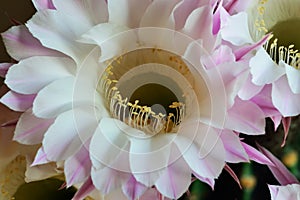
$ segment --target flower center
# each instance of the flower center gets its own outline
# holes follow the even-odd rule
[[[255,23],[258,31],[259,31],[258,35],[264,35],[267,33],[272,33],[272,35],[266,43],[264,47],[271,57],[277,63],[281,60],[295,68],[300,70],[300,55],[299,51],[300,45],[300,39],[298,33],[300,26],[300,13],[296,15],[292,12],[291,13],[287,12],[288,8],[292,6],[288,1],[285,5],[283,1],[279,5],[272,7],[264,5],[266,4],[275,2],[268,2],[268,0],[261,0],[259,4],[258,10],[259,14],[257,19]]]
[[[106,101],[106,105],[112,116],[120,120],[133,127],[141,130],[148,134],[169,133],[176,133],[180,124],[185,116],[186,100],[184,93],[190,88],[188,80],[191,74],[188,68],[180,57],[170,52],[159,49],[148,48],[150,49],[139,49],[122,55],[107,62],[107,68],[101,78],[99,89]]]

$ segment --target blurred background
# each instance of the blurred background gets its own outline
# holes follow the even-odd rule
[[[240,179],[243,189],[242,191],[238,185],[225,170],[216,182],[214,190],[199,181],[195,181],[190,188],[190,195],[185,195],[180,199],[205,200],[215,200],[219,199],[236,200],[266,200],[271,198],[266,184],[278,184],[266,166],[265,166],[253,162],[248,164],[234,164],[230,166],[236,173]],[[300,117],[293,118],[289,136],[285,148],[280,148],[283,138],[283,129],[281,125],[276,133],[270,120],[267,120],[266,135],[257,137],[245,137],[246,142],[253,145],[257,142],[267,148],[285,163],[298,179],[300,179],[300,166],[298,161],[298,157],[300,152]],[[67,200],[71,199],[76,190],[73,187],[68,190],[57,190],[62,185],[62,181],[51,179],[48,180],[28,184],[21,186],[15,196],[15,200],[39,200],[41,199],[48,200],[58,199]],[[3,32],[16,23],[24,24],[36,12],[30,0],[0,0],[0,32]],[[14,117],[18,117],[18,113],[14,113],[6,108],[0,104],[0,125]],[[10,62],[11,58],[7,54],[4,46],[2,40],[0,40],[0,62]],[[1,90],[0,97],[8,90],[3,86],[1,81]],[[0,128],[1,134],[4,129]]]

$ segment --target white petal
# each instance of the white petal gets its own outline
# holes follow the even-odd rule
[[[58,161],[64,160],[76,153],[85,142],[90,139],[96,128],[98,124],[97,120],[93,114],[93,109],[87,108],[82,107],[68,111],[59,115],[56,119],[54,123],[48,130],[45,134],[43,142],[43,146],[49,160]]]
[[[259,85],[263,85],[271,83],[275,81],[285,74],[285,68],[281,66],[276,64],[271,58],[264,48],[260,48],[256,54],[250,61],[250,71],[253,77],[252,81],[253,81],[254,84]]]
[[[53,4],[52,0],[32,0],[32,1],[34,5],[37,10],[50,9],[55,9],[55,8]]]
[[[243,45],[249,43],[254,43],[249,31],[248,22],[248,17],[247,13],[243,12],[238,13],[238,14],[231,16],[227,19],[227,23],[221,28],[221,34],[224,40],[226,40],[237,46]]]
[[[41,43],[45,46],[49,48],[54,49],[68,55],[74,59],[77,63],[81,63],[86,55],[90,51],[92,47],[86,44],[81,44],[75,41],[79,38],[80,34],[81,35],[91,28],[91,26],[82,22],[76,20],[76,19],[55,10],[43,10],[34,15],[27,23],[26,25],[34,37],[38,38]]]
[[[31,109],[23,113],[19,119],[15,130],[14,139],[15,140],[23,144],[31,144],[29,145],[37,144],[41,143],[43,139],[45,133],[54,120],[50,119],[44,119],[38,118],[33,114]]]
[[[287,64],[282,61],[280,61],[279,65],[285,67],[287,77],[289,85],[291,89],[294,94],[299,94],[300,92],[300,70],[293,67]]]
[[[90,25],[91,26],[101,23],[106,22],[108,18],[108,12],[107,5],[105,0],[77,0],[79,1],[67,0],[62,1],[60,0],[53,0],[54,5],[59,12],[63,12],[64,14],[69,15],[76,19],[76,21],[82,21],[82,23],[85,23]]]
[[[138,174],[142,173],[146,173],[153,172],[157,170],[160,170],[164,168],[168,165],[168,159],[170,155],[170,150],[173,138],[176,136],[168,133],[168,135],[159,135],[147,138],[138,138],[130,137],[130,163],[131,171]]]
[[[278,80],[273,84],[272,91],[272,101],[274,105],[284,117],[295,116],[299,114],[300,114],[300,103],[299,105],[300,94],[294,94],[291,90],[290,86],[288,85],[288,81],[286,76],[284,76]]]
[[[181,0],[157,0],[152,2],[145,12],[144,16],[142,18],[140,25],[142,27],[159,27],[170,28],[174,29],[175,25],[171,19],[171,15],[174,8],[180,1]]]
[[[173,199],[177,199],[183,195],[188,189],[189,186],[191,182],[191,172],[189,168],[183,159],[181,158],[176,161],[168,166],[163,172],[160,177],[157,181],[155,185],[158,191],[163,195],[169,198]]]
[[[129,143],[127,136],[124,131],[129,127],[122,122],[118,120],[110,118],[103,118],[101,121],[92,138],[90,146],[90,155],[92,163],[94,168],[98,169],[104,166],[112,167],[112,166],[116,159],[121,153],[121,151],[127,151],[126,149]],[[118,166],[122,169],[123,166]]]
[[[33,104],[33,112],[37,117],[44,118],[54,118],[63,112],[71,109],[72,107],[72,99],[74,84],[74,78],[70,77],[71,78],[61,79],[53,82],[41,90],[38,94]]]
[[[64,78],[70,76],[75,73],[76,67],[74,63],[71,59],[60,57],[51,57],[40,56],[36,57],[32,57],[21,61],[17,64],[13,65],[9,70],[6,77],[5,83],[13,90],[19,93],[26,94],[34,94],[53,81],[59,79]]]
[[[135,28],[139,27],[140,20],[144,14],[146,9],[152,1],[150,0],[129,0],[125,1],[113,0],[108,1],[109,18],[109,22],[115,23],[119,25],[126,26],[130,28]]]

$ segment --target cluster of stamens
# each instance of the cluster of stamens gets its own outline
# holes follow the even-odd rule
[[[287,47],[282,45],[278,45],[278,38],[274,38],[274,35],[271,35],[267,41],[263,46],[275,62],[277,63],[281,60],[293,67],[297,69],[300,69],[300,55],[299,50],[293,48],[296,47],[292,44]],[[263,35],[266,35],[269,31],[266,27],[266,25],[264,19],[263,20],[265,13],[265,8],[264,4],[268,2],[268,0],[260,0],[258,8],[257,7],[258,12],[258,16],[256,20],[255,21],[255,26],[257,31],[256,33],[256,37]]]
[[[185,113],[185,104],[180,102],[174,102],[168,107],[174,111],[167,113],[157,113],[153,111],[150,106],[144,105],[139,105],[140,101],[138,99],[133,102],[127,97],[123,97],[118,87],[118,83],[119,81],[115,79],[116,77],[113,71],[114,67],[113,64],[121,65],[122,57],[118,57],[109,62],[107,62],[108,66],[105,71],[101,78],[100,87],[103,96],[106,100],[106,105],[109,110],[111,115],[115,118],[120,120],[124,122],[128,125],[134,128],[141,130],[146,133],[152,135],[160,133],[173,133],[177,132],[178,128],[184,117]]]

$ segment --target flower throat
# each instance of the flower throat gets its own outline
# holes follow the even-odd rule
[[[144,73],[136,74],[131,72],[139,68],[142,69],[139,71],[148,70],[152,67],[139,67],[144,64],[152,65],[161,64],[165,65],[169,68],[178,72],[183,75],[190,73],[187,67],[179,56],[163,50],[157,49],[143,49],[130,52],[122,56],[116,58],[106,63],[108,64],[104,74],[101,76],[100,89],[106,101],[106,104],[112,116],[124,122],[128,125],[143,131],[148,134],[169,133],[173,133],[177,132],[179,126],[185,115],[185,111],[184,96],[180,89],[176,90],[176,94],[166,85],[155,81],[146,82],[142,84],[134,80],[146,78],[147,80],[147,76],[160,76],[159,72],[160,68],[156,68],[153,66],[153,70]],[[132,77],[125,81],[121,80],[131,73]],[[172,80],[172,77],[170,73],[170,77],[162,76],[163,78]],[[125,94],[129,90],[133,91],[129,94]],[[176,85],[175,81],[172,85]]]

